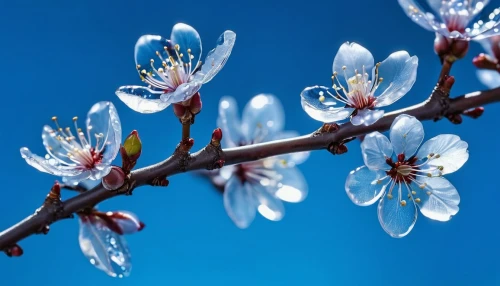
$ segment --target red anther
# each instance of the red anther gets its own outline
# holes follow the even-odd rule
[[[396,157],[398,157],[398,162],[403,162],[405,160],[405,156],[402,152],[402,154],[400,154]]]
[[[484,107],[478,107],[471,109],[467,110],[462,113],[464,115],[472,118],[475,119],[479,118],[484,112]]]

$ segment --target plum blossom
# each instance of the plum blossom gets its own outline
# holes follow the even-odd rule
[[[375,109],[387,106],[398,100],[410,90],[416,79],[418,63],[418,57],[409,55],[406,51],[400,51],[393,53],[381,63],[374,64],[374,59],[371,53],[359,44],[346,42],[340,47],[334,59],[333,66],[332,87],[318,86],[308,87],[301,92],[301,101],[304,111],[314,119],[326,123],[342,120],[350,116],[352,125],[371,125],[383,116],[384,111]]]
[[[427,30],[435,32],[449,39],[469,40],[473,39],[477,40],[500,34],[498,25],[500,22],[500,9],[496,8],[487,15],[482,17],[484,7],[491,1],[489,0],[398,0],[400,5],[408,16],[416,23]]]
[[[247,228],[253,221],[257,211],[266,218],[273,221],[280,221],[284,215],[283,201],[296,203],[302,201],[306,198],[308,190],[307,184],[302,174],[295,165],[307,160],[308,152],[302,152],[278,156],[232,166],[223,167],[212,179],[216,185],[224,185],[224,192],[223,196],[224,206],[229,216],[239,228]],[[284,113],[282,105],[276,97],[264,93],[253,97],[245,107],[240,121],[236,101],[231,97],[223,97],[220,102],[219,109],[218,125],[223,131],[223,142],[228,148],[299,136],[295,131],[284,131]]]
[[[407,115],[400,115],[394,121],[390,129],[390,140],[379,132],[374,132],[367,135],[361,145],[362,153],[365,165],[354,170],[348,175],[345,185],[346,191],[349,197],[356,205],[364,206],[373,205],[378,199],[378,218],[383,229],[390,235],[397,238],[405,236],[412,230],[417,218],[417,205],[422,214],[431,219],[439,221],[447,221],[459,211],[460,198],[456,188],[442,176],[454,172],[463,166],[468,159],[468,144],[455,135],[446,134],[437,136],[422,144],[421,148],[416,152],[424,137],[423,125],[414,117]]]
[[[210,51],[206,57],[203,66],[200,60],[202,52],[202,44],[198,32],[192,27],[181,22],[173,26],[170,40],[156,35],[145,35],[139,38],[135,47],[135,57],[136,67],[140,77],[149,86],[122,86],[116,91],[116,95],[128,106],[135,111],[143,113],[152,113],[161,111],[172,104],[188,100],[196,94],[203,84],[208,82],[222,69],[231,53],[236,37],[234,32],[227,30],[218,38],[216,48]]]
[[[478,78],[481,83],[490,88],[495,88],[500,86],[500,75],[499,71],[492,69],[478,69],[476,72]],[[500,41],[500,36],[495,36],[489,38],[478,41],[481,45],[487,54],[488,60],[489,61],[498,65],[498,59],[496,59],[495,54],[493,50],[493,45],[499,45]],[[500,53],[500,48],[499,51],[496,53]]]
[[[93,209],[89,214],[78,213],[80,226],[79,239],[80,248],[90,263],[100,270],[113,277],[124,277],[129,276],[131,269],[131,255],[123,235],[137,232],[143,229],[144,225],[135,214],[124,211],[103,213]]]
[[[88,112],[85,131],[79,128],[77,123],[78,117],[73,117],[74,129],[74,134],[70,127],[63,128],[59,125],[57,117],[52,118],[55,124],[55,129],[47,125],[43,127],[42,136],[42,140],[47,153],[44,157],[33,154],[28,148],[24,147],[20,149],[21,155],[26,161],[30,165],[40,171],[54,175],[64,177],[64,182],[70,184],[76,184],[86,179],[97,180],[103,177],[109,173],[111,169],[111,164],[119,152],[121,140],[122,132],[120,120],[117,112],[114,106],[111,102],[104,101],[95,104]]]

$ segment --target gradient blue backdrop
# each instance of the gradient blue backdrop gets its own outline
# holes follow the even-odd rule
[[[238,34],[232,55],[219,75],[202,89],[204,108],[192,130],[196,150],[207,142],[215,124],[218,99],[225,94],[235,96],[242,107],[252,96],[262,92],[273,93],[281,99],[287,111],[286,127],[306,134],[320,126],[300,109],[299,93],[306,86],[329,83],[332,61],[339,46],[346,41],[356,41],[368,48],[379,62],[393,51],[404,49],[419,57],[418,79],[411,92],[391,108],[398,108],[421,102],[431,91],[441,66],[432,49],[433,34],[420,28],[406,17],[396,1],[263,1],[12,1],[0,0],[1,110],[0,114],[2,151],[0,229],[7,228],[39,207],[55,178],[29,167],[20,157],[19,148],[25,145],[42,154],[41,130],[54,114],[69,121],[75,114],[83,118],[93,103],[102,100],[113,100],[121,117],[124,133],[138,128],[145,147],[138,166],[144,166],[161,160],[171,153],[180,136],[180,127],[170,109],[158,114],[144,115],[129,110],[113,93],[119,85],[140,83],[134,65],[133,50],[136,40],[144,33],[168,35],[176,22],[185,22],[195,27],[202,37],[205,52],[212,48],[218,36],[227,28]],[[285,220],[275,223],[258,217],[247,231],[236,228],[225,213],[220,194],[204,181],[187,174],[172,177],[169,188],[140,187],[132,197],[121,197],[99,205],[102,210],[126,209],[137,213],[147,225],[144,232],[127,237],[133,256],[134,269],[128,279],[114,279],[95,269],[79,251],[77,220],[66,220],[53,225],[48,236],[33,236],[21,242],[25,252],[24,257],[12,259],[0,254],[0,285],[361,285],[499,285],[499,199],[497,163],[499,105],[488,106],[480,120],[465,119],[463,125],[455,126],[446,121],[424,123],[427,139],[442,133],[458,134],[469,143],[471,158],[460,171],[448,177],[459,190],[461,197],[460,212],[448,223],[433,222],[420,215],[414,230],[404,239],[392,239],[379,225],[375,207],[357,207],[346,196],[343,184],[349,171],[363,164],[358,141],[349,144],[349,154],[335,157],[326,152],[314,152],[306,163],[300,166],[309,183],[310,196],[301,204],[287,204]],[[484,88],[478,83],[470,59],[480,48],[473,46],[467,58],[453,68],[457,83],[453,91],[456,95]]]

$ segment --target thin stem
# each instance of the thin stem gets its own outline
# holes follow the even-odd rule
[[[436,88],[429,99],[422,103],[386,114],[374,124],[369,126],[355,126],[349,123],[339,126],[338,130],[317,135],[313,133],[309,135],[233,148],[223,150],[225,163],[229,165],[252,161],[272,156],[296,152],[326,149],[334,142],[341,142],[345,139],[370,133],[376,131],[385,131],[389,129],[393,121],[398,115],[405,114],[414,116],[420,120],[434,120],[442,115],[454,115],[475,107],[482,106],[500,101],[500,88],[485,91],[469,93],[449,100],[449,104],[443,105],[442,100],[445,95]],[[187,171],[200,170],[212,166],[215,158],[220,155],[216,152],[210,152],[208,146],[207,147],[191,155],[187,166],[179,167],[179,156],[174,155],[160,163],[132,171],[130,178],[124,186],[118,190],[112,191],[107,190],[100,184],[92,189],[77,195],[61,203],[43,207],[33,214],[16,224],[0,233],[0,249],[5,249],[25,238],[40,231],[43,227],[88,207],[93,206],[107,199],[120,195],[130,193],[137,187],[151,184],[155,178],[163,178]]]
[[[191,123],[189,122],[185,123],[182,123],[182,138],[181,138],[182,140],[190,138],[190,131]]]
[[[453,59],[452,61],[451,56],[445,56],[443,63],[438,81],[438,85],[442,86],[446,77],[447,76],[449,75],[453,64]]]

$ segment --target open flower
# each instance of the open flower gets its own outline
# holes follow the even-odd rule
[[[486,61],[493,66],[488,68],[483,69],[479,69],[476,71],[479,81],[483,84],[490,88],[495,88],[500,86],[500,76],[499,69],[500,65],[495,55],[496,54],[500,55],[500,36],[494,36],[489,38],[478,41],[483,47],[487,54],[483,56],[487,57]],[[493,45],[497,46],[494,53],[493,49]]]
[[[400,115],[394,121],[390,130],[390,140],[378,132],[374,132],[367,135],[361,145],[363,157],[366,166],[360,167],[350,173],[345,184],[346,191],[350,199],[356,204],[362,206],[368,206],[380,199],[378,207],[378,218],[383,229],[390,235],[397,238],[405,236],[412,230],[417,218],[417,205],[423,215],[431,219],[441,221],[447,221],[458,212],[460,199],[458,192],[452,184],[441,176],[457,171],[468,159],[468,144],[455,135],[439,135],[425,142],[417,152],[424,137],[423,125],[414,117],[406,115]]]
[[[408,16],[415,22],[425,29],[436,32],[446,38],[463,40],[480,39],[492,36],[500,33],[498,26],[500,19],[500,9],[495,9],[490,13],[484,17],[479,16],[482,12],[484,8],[489,2],[489,0],[397,0]]]
[[[42,133],[42,140],[48,154],[43,157],[34,154],[26,147],[20,148],[21,155],[26,161],[30,165],[40,171],[54,175],[64,177],[64,182],[70,184],[74,184],[87,179],[97,180],[103,177],[109,173],[111,169],[111,164],[117,155],[119,151],[121,139],[121,127],[120,120],[114,105],[110,102],[99,102],[92,107],[88,113],[86,123],[86,132],[78,127],[77,122],[77,117],[73,118],[74,126],[75,130],[72,131],[70,127],[63,128],[60,126],[56,117],[52,118],[55,124],[56,130],[48,125],[44,126]]]
[[[392,104],[406,94],[412,87],[416,79],[418,60],[416,56],[410,57],[406,51],[400,51],[393,53],[381,63],[374,64],[374,58],[368,50],[356,43],[344,43],[340,48],[334,59],[333,65],[332,88],[321,86],[315,86],[304,89],[301,94],[301,101],[303,109],[314,119],[326,123],[342,120],[352,115],[351,121],[353,125],[371,125],[384,115],[384,111],[375,109]]]
[[[156,35],[145,35],[139,38],[135,47],[135,61],[138,72],[142,80],[147,83],[149,87],[137,86],[122,86],[116,92],[117,96],[128,106],[135,111],[143,113],[153,113],[163,110],[171,104],[186,101],[196,94],[203,84],[209,82],[222,68],[230,55],[235,42],[236,34],[229,30],[224,32],[217,41],[217,47],[209,52],[202,66],[200,59],[202,51],[201,39],[197,31],[189,25],[178,23],[173,27],[170,40]]]
[[[288,202],[301,202],[307,195],[307,184],[302,174],[295,166],[308,158],[308,152],[302,152],[278,156],[232,166],[228,166],[221,168],[217,177],[212,178],[215,183],[224,185],[224,206],[229,216],[238,227],[245,228],[249,226],[253,220],[257,211],[266,218],[273,221],[280,221],[284,215],[284,207],[281,200]],[[238,113],[238,108],[234,99],[230,97],[222,98],[219,105],[219,114],[218,123],[224,134],[223,139],[226,146],[230,147],[246,145],[298,136],[297,132],[289,131],[283,131],[284,123],[284,114],[282,105],[277,98],[271,95],[261,94],[254,97],[245,107],[241,122]]]
[[[94,210],[89,214],[78,214],[80,224],[79,243],[82,251],[92,265],[113,277],[117,277],[121,278],[129,275],[131,270],[131,256],[125,240],[122,235],[125,234],[131,234],[139,231],[144,228],[144,224],[140,222],[136,215],[129,212],[122,211],[118,212],[107,212],[105,213]]]

